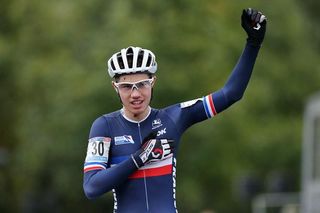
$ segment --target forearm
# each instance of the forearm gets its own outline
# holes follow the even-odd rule
[[[123,183],[131,174],[137,170],[137,168],[132,159],[133,158],[129,158],[129,159],[123,162],[105,170],[99,170],[91,171],[84,173],[83,187],[86,195],[89,199],[92,199],[97,197],[109,191]]]
[[[244,50],[230,76],[223,88],[213,94],[213,100],[217,113],[221,112],[230,106],[234,103],[242,98],[251,76],[255,62],[257,56],[259,51],[260,47],[254,46],[248,43],[247,43]]]

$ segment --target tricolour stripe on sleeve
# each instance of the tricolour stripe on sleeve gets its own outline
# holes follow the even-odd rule
[[[203,98],[203,102],[206,113],[208,118],[210,118],[216,115],[217,113],[215,109],[215,107],[213,101],[212,94],[208,95],[204,97]]]
[[[105,164],[101,163],[97,163],[93,162],[91,163],[86,163],[85,162],[83,171],[86,172],[94,170],[99,170],[106,169],[106,168]]]

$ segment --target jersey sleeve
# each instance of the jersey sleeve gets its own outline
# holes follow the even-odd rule
[[[215,105],[216,112],[219,113],[226,109],[234,103],[238,101],[242,98],[247,87],[249,81],[251,77],[253,69],[260,47],[253,46],[249,43],[247,43],[236,65],[233,70],[224,86],[219,90],[213,94],[213,101]]]
[[[184,102],[170,106],[164,109],[165,111],[171,119],[175,124],[176,127],[180,134],[181,134],[189,127],[194,124],[215,116],[217,114],[215,108],[213,101],[212,94],[207,95],[207,96]]]
[[[111,143],[110,132],[109,132],[107,119],[103,116],[94,121],[90,132],[87,153],[85,160],[84,167],[83,188],[86,196],[90,199],[95,198],[115,188],[125,181],[128,177],[130,175],[138,169],[131,158],[130,158],[120,163],[115,166],[110,167],[110,155]]]
[[[106,121],[103,117],[99,117],[101,118],[96,119],[93,124],[90,131],[88,143],[87,152],[84,164],[84,172],[95,170],[107,169],[108,165],[109,156],[109,152],[111,143],[111,139],[109,135],[108,134],[108,130]]]
[[[187,128],[196,123],[202,121],[206,119],[211,118],[220,113],[226,109],[234,103],[240,100],[243,96],[251,76],[256,58],[259,50],[259,48],[251,45],[247,43],[237,63],[229,77],[225,85],[219,90],[201,98],[196,99],[179,104],[171,106],[165,109],[169,116],[175,123],[181,133],[187,129]]]

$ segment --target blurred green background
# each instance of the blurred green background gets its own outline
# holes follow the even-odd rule
[[[309,95],[319,90],[320,72],[319,54],[320,50],[319,1],[305,0],[261,0],[257,1],[223,0],[183,0],[168,1],[128,0],[118,1],[84,0],[72,1],[0,0],[0,104],[1,127],[0,162],[0,212],[111,212],[113,208],[112,192],[92,201],[86,200],[82,187],[82,172],[89,130],[94,119],[103,114],[119,109],[121,106],[106,74],[106,60],[116,51],[130,45],[151,49],[157,55],[158,69],[158,78],[152,106],[158,108],[203,96],[222,87],[243,50],[246,36],[240,25],[240,16],[243,8],[251,7],[260,9],[269,17],[265,41],[257,59],[252,78],[243,99],[235,105],[215,118],[196,125],[187,131],[183,137],[179,152],[177,179],[177,203],[181,212],[201,212],[207,210],[223,213],[250,212],[250,200],[258,193],[282,191],[287,192],[300,192],[300,169],[303,108]]]

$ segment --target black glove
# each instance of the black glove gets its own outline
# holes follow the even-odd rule
[[[131,155],[132,158],[137,168],[139,168],[146,164],[150,162],[154,162],[163,160],[169,157],[171,157],[174,149],[174,142],[173,140],[161,139],[155,139],[156,136],[155,133],[152,133],[144,139],[143,142],[142,146],[135,154]]]
[[[259,11],[249,8],[248,9],[244,9],[241,18],[241,25],[246,32],[248,36],[247,41],[255,46],[260,46],[263,41],[265,35],[267,20],[265,15],[264,15]]]

